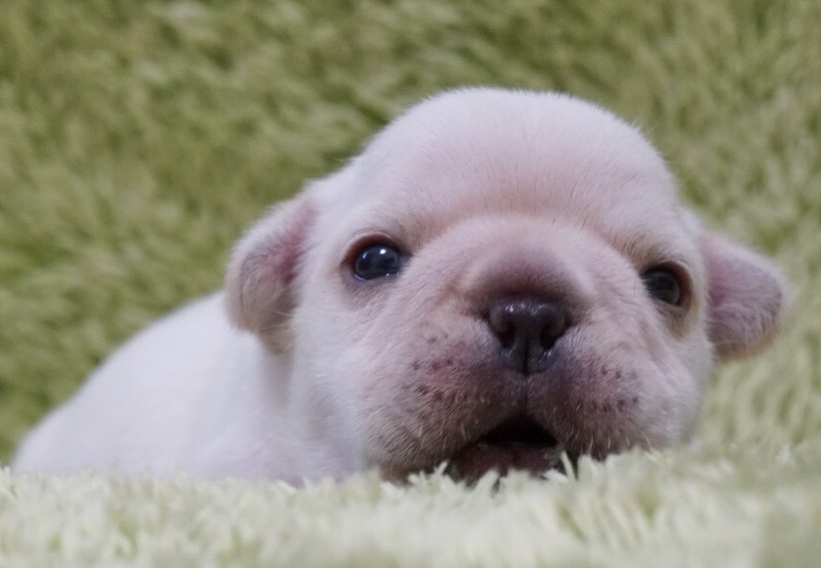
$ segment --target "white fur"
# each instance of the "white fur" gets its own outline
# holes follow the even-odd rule
[[[396,119],[341,171],[311,185],[291,201],[278,205],[240,240],[229,265],[225,291],[184,307],[135,336],[99,368],[74,398],[52,413],[25,441],[14,460],[15,469],[69,471],[90,467],[169,474],[179,470],[198,475],[282,478],[293,482],[378,467],[389,477],[431,467],[453,456],[480,469],[518,464],[507,447],[503,458],[471,443],[513,415],[525,414],[556,435],[566,450],[602,456],[631,446],[662,447],[687,439],[692,433],[715,354],[733,357],[759,348],[773,335],[784,315],[785,291],[779,276],[761,257],[704,231],[678,203],[673,180],[655,151],[635,129],[598,107],[559,94],[464,88],[429,99]],[[551,367],[521,378],[499,361],[499,346],[486,321],[487,308],[507,296],[559,298],[573,322],[562,335]],[[397,243],[411,257],[401,274],[362,284],[351,276],[351,262],[364,238]],[[684,277],[691,297],[680,311],[659,304],[642,285],[641,272],[659,263],[673,263]]]

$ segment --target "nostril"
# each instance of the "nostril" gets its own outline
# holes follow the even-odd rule
[[[551,306],[551,311],[543,316],[542,320],[543,328],[541,332],[541,344],[546,348],[550,348],[555,342],[564,332],[567,326],[567,320],[566,311],[562,309],[557,309]]]
[[[504,348],[511,347],[516,338],[517,332],[515,308],[509,304],[495,306],[489,311],[488,318],[489,326]]]
[[[543,369],[546,354],[566,329],[568,324],[567,311],[561,303],[527,298],[502,300],[492,305],[487,316],[488,326],[499,341],[504,360],[519,371],[528,375]]]

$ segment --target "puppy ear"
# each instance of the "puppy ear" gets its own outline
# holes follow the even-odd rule
[[[708,302],[709,336],[720,359],[740,357],[751,354],[767,345],[777,332],[786,314],[789,301],[786,286],[778,271],[759,255],[741,246],[734,244],[719,236],[705,232],[700,236],[700,245],[705,258],[708,284]]]
[[[293,199],[277,204],[243,236],[234,248],[228,265],[225,282],[225,296],[227,309],[230,319],[240,328],[256,333],[275,351],[284,347],[286,324],[295,306],[296,300],[293,284],[298,272],[306,238],[310,232],[316,217],[316,210],[308,192],[303,192]]]

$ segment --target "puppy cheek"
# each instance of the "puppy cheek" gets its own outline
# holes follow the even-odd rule
[[[490,351],[477,336],[475,341],[467,341],[464,336],[471,336],[469,324],[462,327],[453,323],[446,334],[412,334],[412,340],[364,355],[373,367],[362,373],[363,380],[357,387],[361,401],[358,416],[365,441],[366,458],[369,463],[388,470],[409,470],[429,467],[448,457],[486,424],[492,423],[507,412],[512,401],[503,394],[510,385],[500,374],[496,365],[481,355]]]
[[[712,347],[701,327],[694,325],[684,336],[658,331],[653,338],[653,355],[638,367],[635,389],[640,393],[643,403],[637,409],[635,422],[641,429],[649,447],[660,448],[688,440],[694,432],[700,412],[709,377],[714,367],[714,356]]]
[[[639,333],[625,333],[623,328],[601,328],[603,324],[579,330],[569,337],[545,381],[536,384],[530,395],[533,413],[539,417],[559,439],[566,439],[569,452],[589,452],[598,457],[635,446],[647,448],[665,447],[687,438],[695,424],[711,362],[709,344],[702,342],[703,348],[695,347],[704,355],[693,368],[688,360],[682,358],[680,350],[682,343],[660,327],[644,341]]]

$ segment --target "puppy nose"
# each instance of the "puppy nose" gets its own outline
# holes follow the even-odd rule
[[[546,355],[567,327],[567,311],[561,304],[531,298],[500,300],[491,306],[487,318],[490,329],[499,340],[502,348],[502,357],[506,364],[524,375],[529,375],[544,370],[546,363]]]

